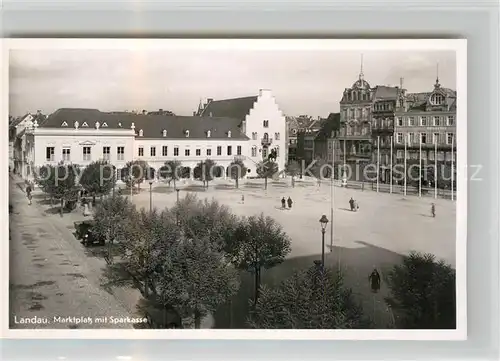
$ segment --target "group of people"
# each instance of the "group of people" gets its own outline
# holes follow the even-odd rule
[[[351,211],[355,211],[359,210],[359,206],[357,202],[358,201],[356,201],[351,197],[349,201],[350,209]]]
[[[292,197],[288,197],[287,201],[284,196],[281,200],[282,209],[286,209],[287,204],[289,209],[293,208],[292,207],[293,202],[291,198]]]

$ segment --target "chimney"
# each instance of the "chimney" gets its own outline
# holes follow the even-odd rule
[[[197,112],[195,111],[193,111],[193,116],[196,116]]]
[[[213,98],[207,98],[207,104],[212,102],[213,100]]]
[[[212,117],[212,112],[211,113],[210,111],[209,116]]]
[[[41,110],[37,110],[37,115],[41,115]]]
[[[163,109],[160,108],[159,111],[161,113],[163,113]]]
[[[144,115],[148,114],[147,113],[147,110],[144,110],[143,108],[142,113]]]

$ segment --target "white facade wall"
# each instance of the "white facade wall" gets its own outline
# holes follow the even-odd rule
[[[182,163],[182,166],[194,169],[198,163],[207,159],[211,159],[219,166],[226,168],[234,161],[235,157],[241,157],[245,158],[249,153],[248,146],[248,140],[231,138],[223,139],[188,139],[142,139],[136,136],[134,147],[134,151],[133,160],[145,160],[150,166],[157,170],[161,168],[167,161],[176,160]],[[151,147],[155,147],[156,151],[156,156],[151,156]],[[163,147],[167,146],[167,155],[163,157]],[[238,146],[241,146],[241,155],[236,154]],[[221,146],[221,155],[217,155],[217,148]],[[139,148],[143,148],[143,156],[139,156]],[[174,148],[178,148],[178,156],[174,155]],[[228,146],[231,146],[231,155],[228,155]],[[211,150],[211,155],[207,155],[207,150]],[[184,152],[189,149],[189,156]],[[197,155],[197,150],[200,150],[200,155]],[[248,168],[247,162],[243,161]]]
[[[35,167],[39,167],[48,164],[56,165],[63,160],[63,149],[70,149],[70,160],[66,162],[84,166],[90,164],[91,162],[104,159],[103,152],[103,147],[110,147],[110,155],[109,162],[119,168],[123,168],[127,162],[131,160],[133,156],[134,142],[134,134],[133,130],[125,129],[78,129],[64,128],[60,129],[46,128],[38,128],[33,131],[35,139],[34,144],[34,155],[32,160]],[[54,147],[54,157],[53,161],[47,160],[47,147]],[[91,151],[89,160],[84,160],[83,147],[90,147]],[[123,160],[118,160],[118,147],[124,147],[124,153]]]
[[[263,152],[262,139],[266,132],[272,141],[268,149],[278,148],[278,157],[276,161],[280,171],[284,169],[287,162],[286,139],[286,131],[287,127],[285,117],[279,108],[270,90],[261,90],[254,106],[246,117],[246,135],[250,139],[248,149],[248,162],[244,162],[251,171],[248,176],[256,176],[257,165],[263,160]],[[256,156],[252,156],[252,147],[256,147]],[[268,127],[264,127],[264,120],[268,120]],[[255,140],[252,133],[258,133]],[[276,139],[276,133],[279,133],[279,139]]]

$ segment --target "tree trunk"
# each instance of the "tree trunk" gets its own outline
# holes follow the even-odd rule
[[[173,178],[174,190],[176,189],[176,180],[177,179]]]
[[[92,199],[92,206],[95,206],[96,204],[96,198],[95,194],[93,194]]]
[[[64,204],[64,200],[65,199],[61,198],[60,205],[60,216],[63,217],[63,210]]]
[[[235,180],[236,184],[236,188],[239,188],[239,178],[236,178]]]
[[[295,186],[295,180],[293,175],[291,181],[292,179],[292,188],[296,187]]]
[[[255,285],[254,304],[256,304],[259,296],[260,284],[260,271],[261,271],[260,267],[256,267],[255,270],[255,279],[254,281]]]
[[[200,329],[201,327],[201,316],[200,312],[196,309],[195,308],[194,315],[194,319],[195,329]]]
[[[265,177],[265,190],[267,190],[267,177]]]

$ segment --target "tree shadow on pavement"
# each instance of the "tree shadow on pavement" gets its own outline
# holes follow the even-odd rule
[[[402,255],[373,245],[365,242],[357,242],[361,247],[357,248],[333,247],[333,252],[325,251],[325,264],[332,269],[339,269],[339,265],[344,277],[344,285],[352,289],[354,295],[362,305],[365,315],[372,320],[374,328],[379,329],[389,328],[392,323],[392,315],[385,304],[384,297],[388,295],[388,288],[383,282],[379,292],[374,294],[371,290],[368,277],[375,266],[383,276],[394,265],[401,261]],[[241,329],[248,328],[247,317],[249,310],[249,300],[253,297],[254,283],[253,273],[241,272],[241,286],[236,296],[228,303],[219,307],[214,316],[215,320],[215,328],[224,329]],[[262,271],[262,283],[272,287],[278,284],[298,271],[311,267],[315,260],[321,259],[321,254],[292,258],[271,269]]]

